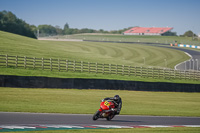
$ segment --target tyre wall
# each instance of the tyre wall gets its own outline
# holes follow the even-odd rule
[[[18,76],[0,75],[0,87],[7,87],[28,88],[50,88],[77,89],[98,89],[119,90],[125,90],[146,91],[161,91],[182,92],[200,92],[200,84],[192,84],[176,83],[156,82],[152,82],[132,81],[112,80],[104,79],[88,79],[68,78],[56,78],[44,77],[24,76]]]

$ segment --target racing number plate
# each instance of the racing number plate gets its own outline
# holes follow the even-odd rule
[[[106,106],[110,106],[110,103],[107,101],[105,101],[104,104]]]

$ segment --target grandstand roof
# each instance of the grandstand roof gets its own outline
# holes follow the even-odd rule
[[[124,32],[125,33],[151,33],[162,34],[173,29],[172,27],[163,28],[159,27],[134,27]]]

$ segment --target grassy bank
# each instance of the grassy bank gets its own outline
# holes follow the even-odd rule
[[[7,88],[1,87],[0,90],[1,97],[0,98],[0,111],[11,112],[31,112],[54,113],[63,113],[86,114],[92,114],[98,109],[100,104],[100,100],[106,97],[114,96],[116,94],[121,95],[123,102],[123,106],[121,114],[128,115],[150,115],[161,116],[159,115],[168,116],[200,116],[200,93],[192,93],[158,92],[146,92],[128,91],[124,91],[116,90],[118,91],[106,90],[87,90],[65,89],[41,89],[11,88]]]
[[[163,48],[145,45],[135,44],[103,43],[97,42],[69,42],[47,41],[41,41],[9,33],[0,31],[0,54],[6,54],[16,56],[16,55],[20,56],[35,57],[42,58],[40,57],[48,58],[65,59],[72,60],[98,63],[113,64],[129,65],[136,66],[155,66],[166,67],[165,60],[167,60],[167,67],[173,68],[177,64],[184,61],[190,59],[187,55],[180,51],[166,48]]]
[[[92,79],[103,79],[118,80],[135,81],[153,82],[161,82],[178,83],[185,83],[196,84],[200,84],[200,82],[195,80],[188,80],[170,79],[152,78],[148,78],[137,76],[138,77],[132,76],[126,76],[118,75],[112,74],[114,75],[108,74],[98,74],[85,72],[79,73],[81,72],[70,72],[72,71],[66,72],[62,72],[46,70],[34,70],[14,68],[8,68],[0,67],[0,75],[8,75],[25,76],[38,76],[47,77],[64,78],[75,78]]]
[[[190,58],[185,54],[183,52],[171,49],[157,47],[137,44],[102,43],[90,42],[69,42],[47,41],[41,41],[9,33],[0,31],[0,54],[6,54],[16,56],[38,57],[39,58],[43,57],[46,59],[52,58],[57,59],[64,59],[80,61],[99,63],[124,65],[139,66],[145,67],[150,66],[157,66],[166,67],[166,61],[167,63],[167,67],[173,68],[177,64]],[[155,82],[170,82],[179,83],[183,82],[188,83],[198,83],[197,81],[183,80],[171,80],[146,78],[136,77],[132,77],[116,75],[91,74],[85,73],[79,73],[67,72],[69,73],[61,72],[51,72],[36,70],[10,69],[0,68],[0,74],[7,75],[30,76],[42,76],[51,77],[74,78],[88,78],[105,79],[128,80],[140,81]]]

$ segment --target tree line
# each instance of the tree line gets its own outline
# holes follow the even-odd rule
[[[37,38],[38,35],[43,36],[65,35],[77,34],[86,33],[100,33],[117,34],[121,34],[125,31],[133,27],[124,28],[124,29],[108,31],[101,29],[97,30],[86,28],[80,29],[74,28],[70,28],[68,23],[65,24],[63,28],[59,27],[60,26],[44,25],[38,25],[40,26],[31,25],[27,24],[24,20],[17,18],[16,15],[9,11],[5,11],[5,10],[0,12],[0,30],[9,32],[25,36],[33,38]],[[186,32],[181,36],[193,37],[196,36],[191,30]],[[175,32],[169,32],[165,35],[170,36],[177,36]]]
[[[36,37],[34,33],[33,29],[35,26],[27,24],[26,22],[21,19],[17,18],[12,12],[8,11],[1,11],[0,14],[0,30],[13,33],[29,37],[33,38],[37,38]]]
[[[16,17],[16,15],[9,11],[7,11],[3,10],[5,11],[0,11],[0,30],[17,34],[33,38],[37,38],[38,34],[38,32],[40,36],[44,36],[61,35],[67,35],[85,33],[105,33],[120,34],[131,27],[120,30],[106,31],[102,29],[98,30],[90,29],[86,28],[80,29],[74,28],[70,28],[68,23],[65,24],[63,29],[58,26],[46,25],[40,25],[36,26],[34,25],[30,25],[23,20]]]
[[[125,31],[131,28],[132,27],[126,28],[119,30],[106,31],[102,29],[97,30],[86,28],[79,29],[75,28],[70,28],[68,23],[67,23],[65,24],[63,29],[58,26],[55,26],[55,27],[51,25],[39,25],[38,28],[40,37],[41,36],[45,36],[60,35],[69,35],[74,34],[89,33],[101,33],[116,34],[121,34]]]

